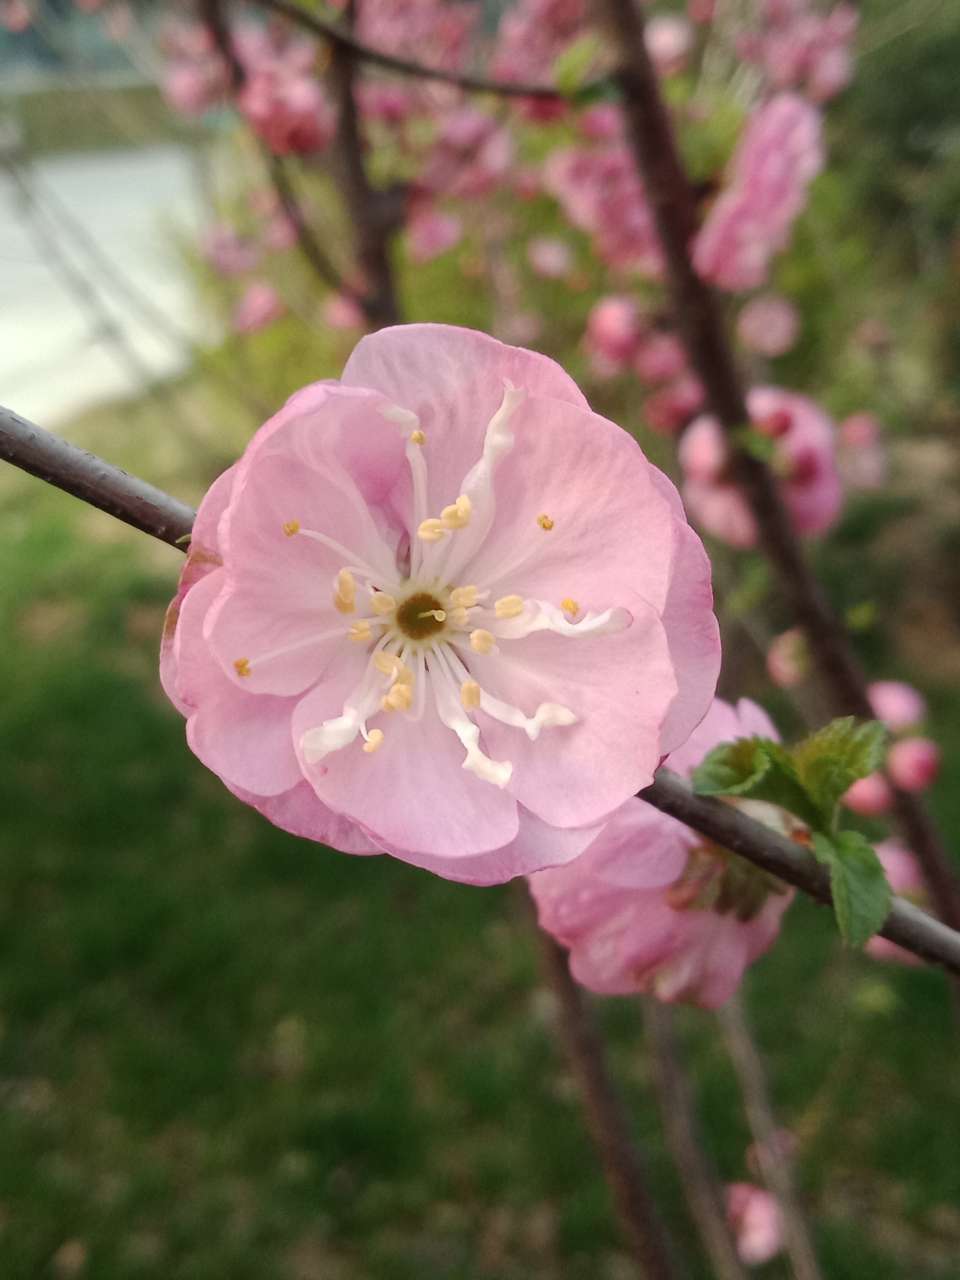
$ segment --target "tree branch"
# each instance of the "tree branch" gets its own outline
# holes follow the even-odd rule
[[[93,454],[67,442],[0,406],[0,458],[141,530],[184,551],[195,513],[185,504]],[[644,801],[796,887],[824,905],[832,903],[827,872],[804,849],[724,803],[711,798],[694,795],[688,783],[662,768],[653,784],[639,794]],[[960,934],[903,899],[897,897],[880,934],[926,960],[960,976]]]
[[[600,1034],[582,991],[570,975],[567,954],[546,932],[537,928],[545,973],[559,1004],[561,1032],[580,1085],[590,1130],[617,1207],[618,1217],[646,1280],[675,1280],[678,1274],[664,1226],[648,1187],[648,1178],[635,1143],[630,1139],[630,1125],[623,1103],[610,1074]]]
[[[674,1010],[654,998],[642,998],[641,1006],[654,1079],[656,1084],[665,1136],[679,1174],[688,1206],[716,1280],[746,1280],[746,1271],[740,1261],[725,1215],[723,1192],[711,1160],[704,1146],[697,1119],[694,1092],[677,1039]]]
[[[708,408],[724,429],[731,452],[734,477],[757,522],[762,550],[776,570],[781,588],[805,633],[821,679],[830,692],[837,713],[873,719],[864,676],[843,628],[806,560],[768,466],[745,451],[738,441],[738,432],[749,422],[743,382],[727,338],[716,296],[694,269],[689,248],[697,229],[695,197],[677,149],[667,111],[645,43],[643,11],[631,0],[604,0],[621,61],[614,77],[620,88],[635,161],[649,200],[667,264],[667,274],[676,321],[691,365],[704,386]],[[913,795],[897,791],[895,808],[908,840],[923,869],[937,911],[950,926],[960,929],[960,895],[947,852],[921,802]]]
[[[262,7],[282,15],[337,48],[345,50],[356,60],[405,76],[448,84],[468,92],[487,93],[510,98],[531,98],[546,101],[561,101],[565,97],[557,89],[546,85],[504,81],[428,66],[372,48],[338,25],[306,11],[287,0],[253,0]],[[610,84],[609,78],[603,77],[584,85],[582,92],[586,96],[593,90]]]
[[[778,1140],[779,1130],[769,1093],[764,1064],[748,1024],[739,995],[735,995],[716,1013],[738,1079],[746,1113],[763,1179],[768,1189],[778,1201],[784,1230],[784,1245],[796,1280],[823,1280],[805,1218],[798,1199],[794,1182],[792,1157]]]

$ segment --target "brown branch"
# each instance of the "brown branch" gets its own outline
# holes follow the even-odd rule
[[[625,1107],[610,1073],[602,1039],[583,992],[570,975],[566,952],[545,932],[536,927],[542,951],[544,973],[559,1004],[561,1033],[579,1084],[590,1131],[616,1205],[618,1217],[645,1280],[669,1280],[679,1275],[670,1244],[648,1184],[648,1177],[638,1148],[630,1135],[630,1125]]]
[[[254,0],[259,6],[282,15],[337,48],[345,51],[354,59],[404,76],[448,84],[469,92],[486,93],[509,98],[531,98],[546,101],[563,101],[565,96],[553,86],[496,80],[426,65],[390,54],[366,45],[342,27],[285,0]],[[589,83],[580,90],[584,96],[611,83],[605,76]]]
[[[704,1146],[697,1119],[693,1087],[678,1044],[673,1009],[652,998],[644,998],[641,1006],[666,1139],[681,1180],[688,1206],[716,1280],[746,1280],[746,1272],[740,1261],[726,1217],[722,1188],[711,1160]]]
[[[803,848],[719,800],[693,794],[689,783],[667,770],[660,769],[652,785],[639,793],[641,799],[724,847],[799,889],[822,905],[833,905],[828,872]],[[904,899],[895,897],[889,914],[879,934],[952,973],[960,975],[960,934]]]
[[[716,1012],[739,1083],[759,1165],[766,1187],[778,1200],[784,1231],[784,1244],[796,1280],[822,1280],[814,1248],[795,1188],[791,1155],[779,1140],[779,1129],[771,1103],[764,1064],[749,1027],[739,996],[735,995]]]
[[[305,217],[291,180],[285,158],[275,154],[264,145],[262,149],[264,159],[272,185],[285,215],[295,231],[299,251],[316,276],[329,287],[350,297],[362,307],[365,300],[345,284],[339,272],[323,249]]]
[[[390,243],[395,232],[402,224],[402,208],[398,208],[391,192],[374,188],[369,180],[364,159],[364,146],[355,94],[355,54],[350,45],[341,42],[332,44],[329,73],[338,110],[336,146],[341,176],[341,188],[345,204],[353,226],[358,262],[365,288],[358,300],[371,327],[375,329],[399,323],[400,315],[390,251]],[[348,0],[346,19],[352,26],[357,0]]]
[[[195,514],[189,506],[92,454],[38,427],[0,405],[0,458],[134,527],[182,550],[186,549]]]
[[[604,0],[621,61],[615,77],[620,88],[634,157],[652,210],[665,257],[674,313],[691,365],[704,386],[707,405],[727,434],[735,479],[754,516],[760,533],[760,546],[777,572],[781,588],[805,633],[820,676],[838,713],[873,719],[864,677],[840,620],[831,607],[799,544],[769,468],[738,444],[738,431],[749,421],[743,382],[727,338],[716,295],[694,270],[689,247],[697,229],[694,194],[677,149],[667,111],[644,40],[644,19],[640,7],[631,0]],[[913,795],[897,792],[895,808],[909,842],[922,867],[938,914],[954,928],[960,928],[960,896],[948,853],[921,802]]]

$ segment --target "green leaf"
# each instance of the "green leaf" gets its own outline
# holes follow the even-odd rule
[[[552,81],[559,93],[565,96],[574,96],[580,91],[591,68],[596,62],[602,47],[600,39],[596,33],[587,33],[574,41],[563,50],[554,61],[552,69]]]
[[[748,738],[720,745],[709,753],[693,773],[694,790],[702,795],[725,795],[761,801],[778,806],[794,814],[804,822],[815,827],[819,825],[820,816],[798,780],[790,755],[779,743],[764,738]]]
[[[768,463],[773,459],[776,448],[775,441],[769,436],[765,435],[750,427],[742,427],[733,432],[733,438],[737,445],[746,453],[757,460]]]
[[[851,946],[861,947],[882,927],[891,907],[892,895],[884,870],[873,848],[860,832],[845,830],[831,839],[819,833],[814,833],[812,849],[817,859],[829,868],[835,915],[841,936]]]
[[[840,799],[852,783],[878,769],[883,761],[886,742],[886,729],[877,721],[859,722],[852,717],[834,720],[793,748],[791,754],[798,780],[822,816],[819,828],[827,833],[835,829],[837,810]]]

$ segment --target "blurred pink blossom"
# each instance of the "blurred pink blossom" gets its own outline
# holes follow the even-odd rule
[[[890,787],[885,777],[878,771],[854,782],[843,796],[843,803],[852,811],[863,816],[878,816],[888,812],[892,806],[893,798]]]
[[[648,395],[644,401],[642,411],[645,424],[652,430],[664,435],[675,435],[683,429],[702,407],[704,399],[703,387],[699,380],[691,374],[685,374]]]
[[[607,375],[625,370],[633,360],[643,331],[643,320],[638,306],[632,298],[619,295],[609,295],[596,302],[589,313],[584,341],[597,373]]]
[[[922,695],[910,685],[903,682],[890,680],[873,682],[868,687],[868,696],[875,716],[884,723],[891,733],[897,733],[916,727],[926,716],[926,703]]]
[[[832,525],[839,514],[843,497],[835,456],[835,430],[831,418],[811,400],[797,394],[771,387],[753,388],[746,400],[753,424],[775,438],[775,451],[771,464],[779,479],[782,495],[798,533],[809,535],[822,533]],[[694,421],[684,434],[679,451],[679,460],[684,473],[684,501],[694,518],[710,533],[734,546],[745,548],[756,544],[757,531],[753,515],[726,471],[728,454],[725,436],[718,422],[706,415]]]
[[[648,53],[658,73],[662,76],[675,75],[685,69],[693,43],[693,31],[689,22],[681,16],[673,14],[654,14],[647,21],[645,28],[645,41]]]
[[[875,851],[883,867],[892,891],[919,906],[926,906],[928,899],[925,883],[918,863],[914,855],[896,840],[891,839],[877,844]],[[922,963],[918,956],[883,937],[874,936],[866,944],[865,951],[874,958],[914,966]]]
[[[637,375],[643,382],[654,385],[680,377],[686,371],[686,355],[682,344],[675,334],[661,331],[652,331],[642,337],[633,358],[633,368]],[[699,408],[699,402],[693,409]]]
[[[887,757],[887,768],[891,781],[902,790],[910,792],[920,792],[929,788],[936,779],[939,773],[941,756],[940,749],[932,739],[920,737],[911,737],[898,740],[890,746]]]
[[[727,1219],[734,1236],[739,1257],[746,1266],[759,1266],[776,1256],[783,1249],[783,1228],[782,1215],[775,1197],[763,1188],[749,1183],[733,1183],[726,1186],[726,1207]]]
[[[735,992],[747,967],[772,945],[793,893],[637,799],[630,800],[615,814],[583,855],[568,864],[529,877],[541,926],[570,950],[570,970],[578,982],[601,994],[649,993],[664,1001],[686,1001],[713,1008],[723,1003]],[[735,707],[716,699],[707,715],[685,744],[666,760],[668,767],[686,775],[720,742],[753,735],[778,736],[764,711],[743,699]],[[746,804],[760,820],[779,823],[779,810]]]
[[[810,669],[810,660],[807,642],[803,632],[797,628],[793,628],[774,638],[767,651],[766,662],[767,671],[772,681],[781,688],[790,688],[796,686],[806,678]]]
[[[782,93],[761,106],[749,120],[731,162],[727,186],[712,207],[694,243],[694,262],[701,276],[722,288],[735,291],[757,288],[765,283],[772,258],[787,245],[794,221],[806,203],[808,187],[823,165],[820,112],[797,94]]]
[[[407,223],[407,233],[410,256],[414,262],[422,263],[433,259],[457,245],[461,239],[463,232],[462,221],[458,216],[440,211],[430,206],[418,206]]]
[[[248,78],[237,98],[238,106],[253,130],[276,155],[311,154],[324,150],[332,139],[335,128],[335,113],[317,80],[310,73],[292,74],[283,61],[268,60],[259,65]]]
[[[201,252],[204,257],[217,272],[225,276],[241,275],[254,269],[258,263],[260,255],[255,245],[249,240],[241,236],[227,224],[217,224],[206,231],[201,240]]]
[[[839,460],[844,479],[849,486],[857,489],[870,490],[881,488],[886,481],[889,468],[889,459],[880,424],[872,414],[861,412],[849,416],[839,424]]]
[[[286,308],[273,286],[266,281],[258,280],[252,282],[246,289],[233,312],[232,323],[235,332],[244,334],[256,332],[265,328],[283,315]]]
[[[25,0],[3,0],[0,4],[0,25],[12,33],[18,33],[27,30],[32,24],[34,15],[31,5]]]
[[[339,330],[362,329],[365,325],[365,318],[362,310],[354,298],[342,293],[337,293],[330,296],[325,300],[323,308],[323,316],[324,322],[329,328]]]
[[[550,236],[539,236],[531,239],[527,247],[527,256],[532,269],[538,274],[547,278],[561,279],[569,275],[574,265],[574,254],[568,242],[559,238]]]
[[[765,294],[754,298],[745,304],[737,319],[737,334],[742,344],[749,350],[763,356],[772,358],[782,355],[794,346],[799,332],[799,316],[794,306],[788,299],[776,294]]]

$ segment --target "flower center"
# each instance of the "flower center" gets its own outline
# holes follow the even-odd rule
[[[447,613],[441,601],[428,592],[419,591],[398,606],[395,616],[396,625],[404,635],[414,640],[422,640],[436,635],[444,630],[447,619]]]

